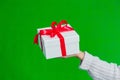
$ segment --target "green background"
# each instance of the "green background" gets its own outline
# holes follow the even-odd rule
[[[37,33],[36,29],[41,27],[45,27],[50,26],[50,25],[52,21],[56,21],[58,22],[63,19],[67,20],[73,27],[81,37],[81,43],[80,41],[81,50],[90,52],[93,55],[99,56],[100,58],[109,62],[113,62],[119,64],[120,64],[120,0],[0,0],[0,80],[92,80],[92,79],[87,72],[78,68],[80,63],[79,59],[73,57],[65,59],[60,58],[54,59],[46,60],[41,50],[38,45],[33,44],[33,40],[36,33]]]

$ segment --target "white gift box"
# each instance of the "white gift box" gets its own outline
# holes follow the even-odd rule
[[[61,50],[59,37],[56,35],[53,37],[52,38],[48,35],[42,35],[40,40],[40,35],[38,35],[38,42],[41,49],[41,42],[42,42],[43,51],[44,55],[46,58],[47,59],[59,57],[63,57],[62,56]],[[70,31],[60,32],[60,33],[64,38],[66,50],[66,55],[76,54],[79,53],[79,49],[81,49],[79,47],[80,37],[77,33],[76,31],[72,30]],[[37,29],[38,34],[40,30],[49,29],[51,29],[51,27],[46,27],[48,28],[41,28]],[[70,27],[71,27],[68,23],[67,25]],[[42,41],[40,41],[41,39]]]

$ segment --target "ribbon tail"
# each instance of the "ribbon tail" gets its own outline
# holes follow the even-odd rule
[[[38,34],[37,34],[34,39],[34,44],[38,44]]]

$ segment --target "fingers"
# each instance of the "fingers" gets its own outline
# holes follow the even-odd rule
[[[59,57],[57,58],[64,58],[75,57],[79,57],[80,55],[79,54],[83,53],[81,51],[78,53],[65,56]]]
[[[62,58],[64,58],[75,57],[77,55],[75,54],[71,54],[73,55],[62,56]]]

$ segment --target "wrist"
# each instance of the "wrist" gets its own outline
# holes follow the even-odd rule
[[[81,52],[76,55],[79,59],[83,60],[85,53],[80,51]]]

